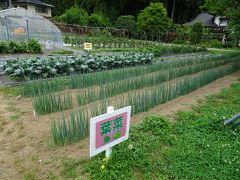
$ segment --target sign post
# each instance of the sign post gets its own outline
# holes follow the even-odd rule
[[[89,52],[91,49],[92,51],[92,43],[84,43],[84,50],[87,50]]]
[[[110,148],[106,149],[106,156],[105,154],[106,158],[109,158],[112,152],[112,147],[108,147]],[[108,108],[107,106],[107,113],[115,112],[114,111],[114,107],[113,106],[109,106]]]
[[[128,139],[129,135],[130,122],[131,112],[131,106],[130,106],[114,111],[114,107],[111,106],[107,108],[107,113],[90,119],[90,157],[92,157],[104,151],[106,151],[106,158],[110,157],[112,151],[112,147]]]

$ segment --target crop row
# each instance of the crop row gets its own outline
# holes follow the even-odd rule
[[[102,71],[112,69],[142,65],[146,65],[152,63],[153,55],[150,53],[129,53],[125,54],[107,56],[93,55],[71,56],[66,56],[60,57],[56,56],[43,58],[37,57],[21,59],[17,59],[6,61],[3,67],[6,74],[13,78],[18,79],[24,80],[37,79],[41,79],[59,76],[63,76],[77,74]]]
[[[137,49],[133,51],[138,51],[151,52],[155,54],[153,55],[159,56],[171,54],[186,53],[203,52],[207,51],[206,48],[200,48],[188,45],[180,45],[182,46],[176,45],[165,45],[158,42],[139,40],[120,38],[114,38],[102,36],[98,37],[84,36],[73,36],[65,35],[64,41],[66,44],[70,44],[72,46],[77,46],[83,48],[84,43],[89,42],[93,44],[93,48],[140,48],[142,49]]]
[[[33,107],[36,113],[39,115],[49,114],[49,113],[61,111],[71,109],[73,108],[72,100],[72,96],[68,93],[69,94],[49,94],[36,97],[33,100]]]
[[[133,90],[137,90],[145,87],[149,87],[161,84],[162,83],[179,77],[188,75],[219,66],[224,65],[235,62],[240,60],[237,56],[236,58],[232,58],[227,60],[222,60],[205,63],[188,66],[181,67],[179,68],[175,68],[167,70],[159,71],[141,76],[125,79],[120,81],[112,82],[98,86],[94,86],[86,89],[80,89],[77,93],[76,98],[79,106],[87,104],[91,102],[105,98],[109,98],[119,94]],[[33,99],[33,106],[38,115],[41,115],[59,111],[72,108],[72,96],[59,93],[55,94],[51,93],[47,94],[38,96]],[[60,97],[63,96],[63,98]]]
[[[206,52],[208,50],[205,48],[201,47],[197,47],[189,45],[180,46],[172,45],[154,45],[156,46],[151,46],[140,50],[140,52],[149,52],[153,53],[155,57],[159,57],[165,55],[181,54],[188,53]]]
[[[113,102],[104,100],[99,104],[95,104],[90,107],[85,107],[81,108],[80,112],[82,119],[80,118],[75,120],[73,117],[70,121],[68,118],[64,117],[54,120],[52,124],[52,133],[55,144],[60,144],[69,143],[82,138],[89,133],[87,131],[83,136],[79,134],[79,129],[86,127],[88,122],[89,118],[106,112],[106,107],[113,104],[116,108],[120,108],[126,106],[131,105],[133,110],[132,114],[136,114],[140,112],[144,112],[158,105],[173,99],[179,96],[184,95],[193,91],[219,78],[236,71],[240,69],[240,61],[232,64],[200,72],[196,74],[192,75],[186,76],[179,80],[167,82],[160,85],[151,89],[144,90],[140,92],[136,93],[130,93],[129,95],[122,97],[118,100]],[[71,124],[77,124],[77,128],[73,128]],[[77,112],[71,112],[74,114],[78,114]],[[83,122],[82,124],[79,122]]]
[[[237,61],[240,58],[232,58],[232,59],[209,62],[185,67],[174,68],[168,70],[158,71],[154,73],[148,74],[142,76],[125,79],[121,81],[112,82],[96,87],[91,87],[86,89],[80,90],[77,94],[77,99],[78,103],[80,106],[103,98],[109,98],[122,93],[132,90],[136,90],[141,88],[153,86],[179,77],[199,72],[208,69],[223,65]]]
[[[189,65],[202,63],[221,60],[226,60],[236,56],[234,53],[229,55],[220,56],[206,57],[200,57],[197,59],[168,62],[160,63],[146,66],[118,69],[87,74],[83,74],[69,77],[59,78],[54,78],[54,80],[42,80],[38,81],[28,82],[20,87],[21,95],[26,96],[33,96],[50,93],[51,92],[55,92],[64,90],[69,89],[75,89],[84,88],[96,85],[105,84],[109,82],[113,82],[126,79],[128,78],[135,77],[154,72],[158,71],[185,66]]]
[[[73,35],[69,35],[65,34],[64,38],[64,42],[65,44],[69,44],[73,46],[83,47],[83,45],[84,43],[89,42],[93,43],[93,47],[96,48],[133,48],[138,47],[142,48],[143,47],[147,47],[151,45],[159,44],[159,43],[151,41],[138,40],[132,39],[121,38],[101,36],[85,36]]]

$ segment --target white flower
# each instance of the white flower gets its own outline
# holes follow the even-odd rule
[[[131,144],[129,144],[128,147],[128,149],[132,150],[133,149],[133,145]]]

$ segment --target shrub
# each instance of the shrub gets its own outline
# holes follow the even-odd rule
[[[167,12],[163,5],[164,4],[157,2],[159,3],[151,3],[150,6],[147,7],[139,14],[137,22],[137,26],[139,30],[150,31],[156,31],[165,32],[168,28],[170,23],[170,19],[167,16]]]
[[[5,42],[0,42],[0,53],[40,53],[42,50],[41,45],[37,42],[39,41],[33,40],[28,40],[30,41],[22,42],[17,42],[13,41]]]
[[[99,14],[93,13],[93,15],[92,13],[90,17],[89,15],[89,25],[95,27],[106,27],[111,25],[111,24],[110,20],[101,14]]]
[[[41,45],[38,43],[39,42],[33,39],[31,40],[29,40],[27,46],[29,52],[32,53],[38,53],[42,52],[42,50]]]
[[[119,16],[116,21],[115,24],[115,28],[120,29],[127,29],[131,32],[134,32],[136,29],[136,22],[134,16],[130,15],[125,15],[127,16]]]
[[[61,17],[62,21],[66,23],[72,24],[76,24],[84,26],[88,25],[88,21],[89,17],[87,12],[83,9],[76,7],[71,7],[70,9],[66,10],[64,14]]]
[[[188,26],[176,25],[177,40],[187,40],[190,32],[191,30],[192,29]]]
[[[7,53],[8,51],[8,44],[4,42],[0,42],[0,53]]]
[[[223,48],[223,46],[222,42],[216,39],[213,40],[209,42],[210,46],[210,47],[217,48]]]
[[[197,44],[201,42],[203,35],[203,28],[202,23],[198,22],[199,23],[195,23],[191,28],[190,35],[190,42],[193,44]]]

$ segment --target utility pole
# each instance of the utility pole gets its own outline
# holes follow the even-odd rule
[[[12,8],[12,0],[9,0],[9,8]]]

